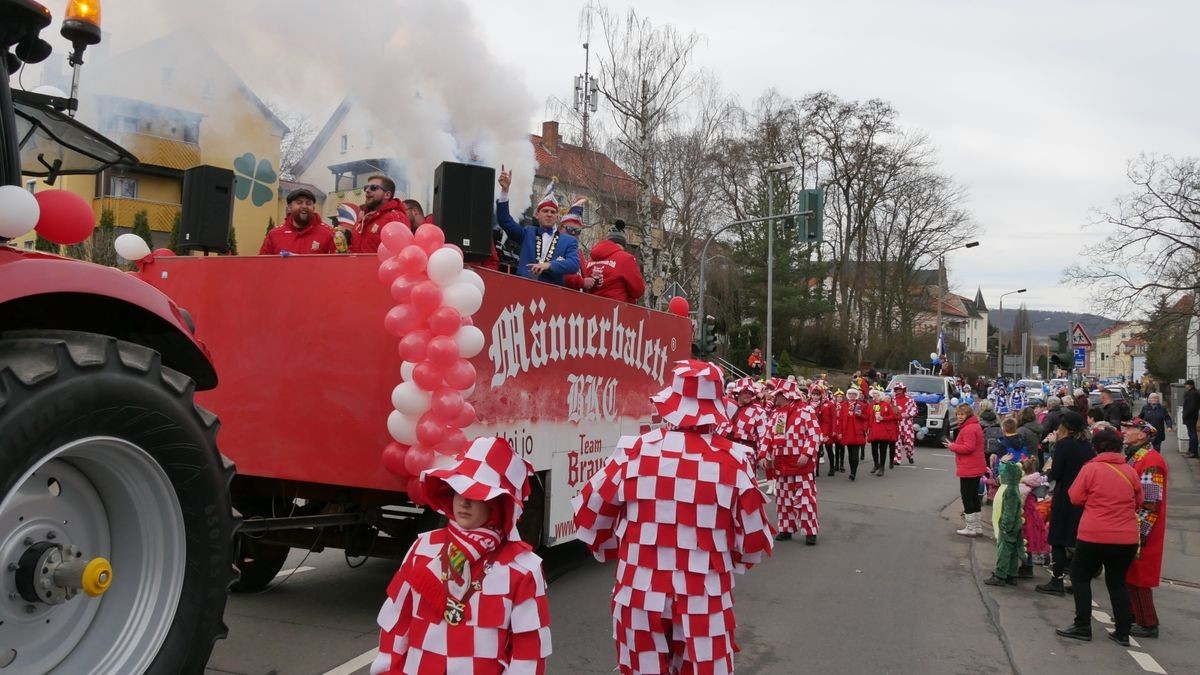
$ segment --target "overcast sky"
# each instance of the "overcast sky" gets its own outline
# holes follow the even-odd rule
[[[984,231],[979,248],[951,253],[947,260],[952,288],[971,297],[979,285],[993,310],[1001,293],[1027,286],[1029,293],[1008,300],[1043,309],[1086,310],[1087,290],[1060,285],[1063,267],[1076,260],[1081,246],[1106,234],[1100,228],[1083,229],[1091,210],[1130,190],[1124,175],[1127,160],[1143,152],[1190,156],[1199,155],[1200,63],[1200,1],[1187,1],[841,0],[829,3],[752,0],[638,0],[637,11],[654,22],[701,35],[696,64],[715,73],[725,89],[747,107],[769,87],[792,99],[823,89],[849,101],[879,97],[892,102],[904,127],[925,131],[939,151],[942,169],[969,189],[969,209]],[[405,50],[417,45],[426,59],[460,44],[481,44],[496,58],[495,71],[515,79],[506,90],[528,100],[528,132],[539,131],[547,98],[570,99],[574,76],[584,70],[580,21],[584,0],[463,0],[471,15],[458,18],[452,0],[432,13],[418,0],[363,0],[336,4],[322,0],[206,0],[125,0],[105,4],[105,28],[118,51],[181,24],[206,36],[262,97],[298,106],[322,125],[347,88],[328,73],[345,73],[386,86],[388,68],[398,83],[405,77]],[[608,7],[623,13],[631,3],[613,0]],[[329,63],[348,60],[340,72]]]

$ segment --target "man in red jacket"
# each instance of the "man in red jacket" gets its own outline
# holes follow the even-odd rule
[[[287,195],[287,204],[289,213],[283,223],[268,232],[260,248],[259,255],[327,254],[334,252],[334,230],[325,224],[315,208],[315,198],[312,192],[304,188],[298,188]]]
[[[381,232],[384,226],[393,222],[401,222],[407,227],[411,227],[407,215],[404,203],[394,197],[396,183],[386,176],[373,174],[364,187],[365,200],[361,208],[361,218],[355,226],[349,252],[375,254],[381,243]]]
[[[597,243],[591,250],[591,258],[584,269],[583,280],[584,290],[595,295],[635,304],[645,292],[645,284],[636,259],[623,248],[627,243],[623,232],[614,231],[603,241]]]

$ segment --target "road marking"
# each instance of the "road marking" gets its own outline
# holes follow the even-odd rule
[[[1099,606],[1099,605],[1094,599],[1091,603],[1092,607],[1098,608]]]
[[[954,457],[954,455],[952,454],[936,453],[927,453],[932,456],[943,457]]]
[[[1093,617],[1100,622],[1106,624],[1112,624],[1113,622],[1110,616],[1106,613],[1102,611],[1098,610],[1093,610],[1092,613]]]
[[[1146,653],[1127,650],[1133,659],[1141,666],[1143,670],[1161,675],[1166,675],[1166,672],[1153,657]]]
[[[928,467],[921,467],[925,470],[942,471],[944,472],[949,470],[944,468]]]
[[[378,649],[372,649],[324,673],[323,675],[349,675],[369,665],[374,661],[378,654]]]
[[[316,569],[315,567],[307,566],[300,566],[300,567],[282,570],[274,576],[279,577],[286,576],[297,573],[300,573]]]
[[[1140,643],[1138,643],[1136,639],[1132,637],[1129,637],[1130,646],[1136,648],[1141,648]],[[1111,634],[1115,633],[1115,628],[1106,627],[1107,633]]]

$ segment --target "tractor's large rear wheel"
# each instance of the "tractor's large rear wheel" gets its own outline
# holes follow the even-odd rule
[[[232,575],[233,517],[228,488],[232,470],[215,448],[216,418],[194,404],[192,380],[161,365],[158,352],[100,335],[58,331],[10,333],[0,339],[0,673],[202,673],[215,639],[226,634],[222,616]]]

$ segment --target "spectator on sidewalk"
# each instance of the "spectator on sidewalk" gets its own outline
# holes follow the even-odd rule
[[[1079,524],[1084,508],[1071,503],[1068,493],[1083,467],[1096,456],[1086,432],[1086,420],[1078,412],[1071,410],[1063,414],[1061,426],[1051,432],[1054,449],[1053,457],[1046,472],[1046,478],[1055,485],[1051,500],[1048,541],[1051,547],[1051,580],[1045,584],[1035,587],[1038,592],[1062,596],[1067,592],[1063,580],[1069,564],[1068,554],[1076,545]]]
[[[1156,451],[1160,451],[1167,432],[1173,430],[1174,423],[1167,408],[1161,404],[1161,395],[1157,393],[1150,393],[1147,398],[1147,403],[1143,407],[1140,413],[1140,418],[1152,425],[1156,429],[1151,439],[1151,443]]]
[[[1183,396],[1181,418],[1183,426],[1187,429],[1189,438],[1188,443],[1187,457],[1192,458],[1200,457],[1198,453],[1198,442],[1197,438],[1200,433],[1198,426],[1200,419],[1200,392],[1197,391],[1194,380],[1190,379],[1185,382],[1185,392]]]
[[[1152,589],[1159,585],[1164,547],[1168,489],[1168,467],[1162,455],[1151,447],[1150,440],[1154,428],[1139,417],[1122,424],[1128,462],[1138,474],[1143,497],[1137,509],[1137,519],[1140,531],[1139,550],[1137,558],[1130,567],[1126,579],[1129,590],[1135,624],[1128,634],[1140,638],[1157,638],[1159,624],[1153,600]]]
[[[1119,401],[1115,400],[1110,390],[1106,389],[1101,389],[1100,394],[1100,406],[1104,413],[1104,419],[1115,427],[1119,426],[1122,422],[1131,419],[1132,415],[1125,400]]]
[[[961,404],[956,409],[956,419],[959,430],[954,443],[948,438],[943,439],[943,444],[955,454],[956,472],[960,485],[960,493],[964,510],[966,525],[955,533],[969,537],[977,537],[982,535],[981,512],[981,502],[979,490],[980,480],[986,471],[984,460],[984,436],[973,409],[969,405]]]

